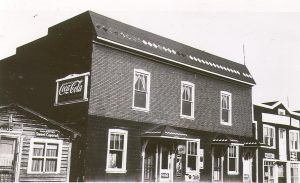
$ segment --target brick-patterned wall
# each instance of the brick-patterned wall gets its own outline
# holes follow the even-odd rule
[[[89,104],[89,114],[92,115],[110,117],[122,119],[160,124],[164,124],[193,129],[226,133],[251,136],[252,108],[252,103],[251,88],[245,87],[232,83],[223,81],[191,72],[172,66],[152,61],[147,59],[110,48],[94,44],[93,49],[91,72],[91,86]],[[132,111],[133,85],[133,76],[134,68],[146,70],[151,73],[150,104],[150,112]],[[181,81],[188,81],[195,84],[195,120],[180,119],[180,93]],[[227,91],[232,93],[232,126],[225,126],[220,124],[220,91]]]

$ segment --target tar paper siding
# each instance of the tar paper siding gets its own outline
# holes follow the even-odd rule
[[[155,62],[145,58],[103,46],[95,44],[93,46],[91,73],[91,84],[89,104],[89,115],[104,116],[135,121],[169,125],[187,128],[246,136],[251,136],[252,106],[252,92],[250,87],[246,87],[198,74],[172,66]],[[150,96],[150,112],[140,112],[132,110],[133,84],[134,69],[142,69],[151,73]],[[180,93],[181,81],[188,81],[195,84],[195,120],[183,119],[180,118]],[[226,91],[232,93],[232,126],[225,126],[220,124],[220,91]]]
[[[42,174],[44,173],[36,174],[29,174],[27,173],[29,157],[30,140],[35,137],[35,131],[38,130],[54,130],[54,129],[35,119],[28,116],[23,113],[13,109],[2,111],[0,113],[0,118],[1,122],[8,122],[10,114],[12,117],[12,123],[22,124],[23,129],[19,132],[12,134],[19,134],[21,141],[20,140],[21,144],[18,144],[17,151],[21,153],[19,163],[16,168],[19,169],[19,175],[17,175],[19,178],[18,182],[46,182],[50,181],[65,182],[70,179],[68,179],[70,170],[68,164],[70,163],[68,159],[69,159],[71,144],[69,137],[64,137],[62,131],[60,131],[60,136],[57,140],[63,140],[61,161],[60,168],[60,172],[56,173]],[[11,135],[6,132],[0,131],[0,135]]]

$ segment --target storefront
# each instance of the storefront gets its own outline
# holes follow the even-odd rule
[[[39,181],[53,181],[68,182],[71,169],[71,161],[70,163],[72,144],[73,140],[79,136],[80,134],[58,123],[22,106],[14,104],[0,107],[0,182],[19,182],[28,181],[32,182]]]
[[[145,182],[169,182],[196,181],[200,180],[200,170],[203,165],[203,149],[200,149],[200,139],[199,139],[168,126],[159,126],[152,129],[148,130],[142,134],[143,141],[142,150],[142,165],[142,180]]]

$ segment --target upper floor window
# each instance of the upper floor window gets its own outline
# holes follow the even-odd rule
[[[116,129],[109,129],[108,138],[107,160],[106,163],[106,172],[111,173],[126,173],[126,169],[127,151],[127,143],[128,133],[126,130]]]
[[[299,151],[300,150],[299,147],[299,131],[295,130],[290,130],[289,133],[290,149],[291,150],[295,151]]]
[[[221,124],[227,125],[231,125],[232,119],[232,114],[231,107],[232,109],[231,102],[231,95],[232,97],[231,93],[223,91],[221,91]]]
[[[31,138],[29,156],[28,170],[27,168],[28,173],[56,173],[60,172],[60,166],[62,147],[62,140],[45,139],[33,138],[32,140]]]
[[[263,125],[263,142],[267,145],[271,147],[275,148],[275,128],[271,126],[267,125]]]
[[[281,115],[286,115],[286,111],[283,109],[278,109],[278,114]]]
[[[197,171],[199,168],[198,169],[199,155],[199,150],[200,142],[198,141],[187,141],[187,161],[186,168],[187,172],[193,171]]]
[[[238,169],[239,161],[239,147],[237,146],[229,146],[228,149],[228,174],[238,174],[239,172],[239,167]]]
[[[183,81],[181,83],[181,117],[187,118],[194,119],[194,84],[189,82]]]
[[[134,77],[133,96],[133,109],[135,109],[145,111],[149,111],[149,107],[150,89],[150,73],[143,70],[135,69],[134,70]]]

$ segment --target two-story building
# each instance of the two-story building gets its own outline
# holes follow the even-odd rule
[[[254,121],[253,125],[254,135],[260,142],[266,144],[258,149],[256,159],[257,159],[256,171],[258,182],[275,183],[299,183],[300,167],[300,160],[299,133],[300,123],[299,125],[300,114],[292,111],[281,102],[277,101],[275,102],[270,102],[254,105]]]
[[[132,181],[155,182],[172,181],[251,182],[253,178],[252,167],[254,153],[258,143],[252,137],[252,87],[256,84],[246,66],[191,47],[88,11],[49,28],[48,35],[18,48],[16,54],[0,62],[1,75],[0,79],[3,84],[2,93],[3,101],[15,101],[30,107],[79,131],[82,135],[80,156],[82,157],[82,172],[69,180],[96,181]]]

